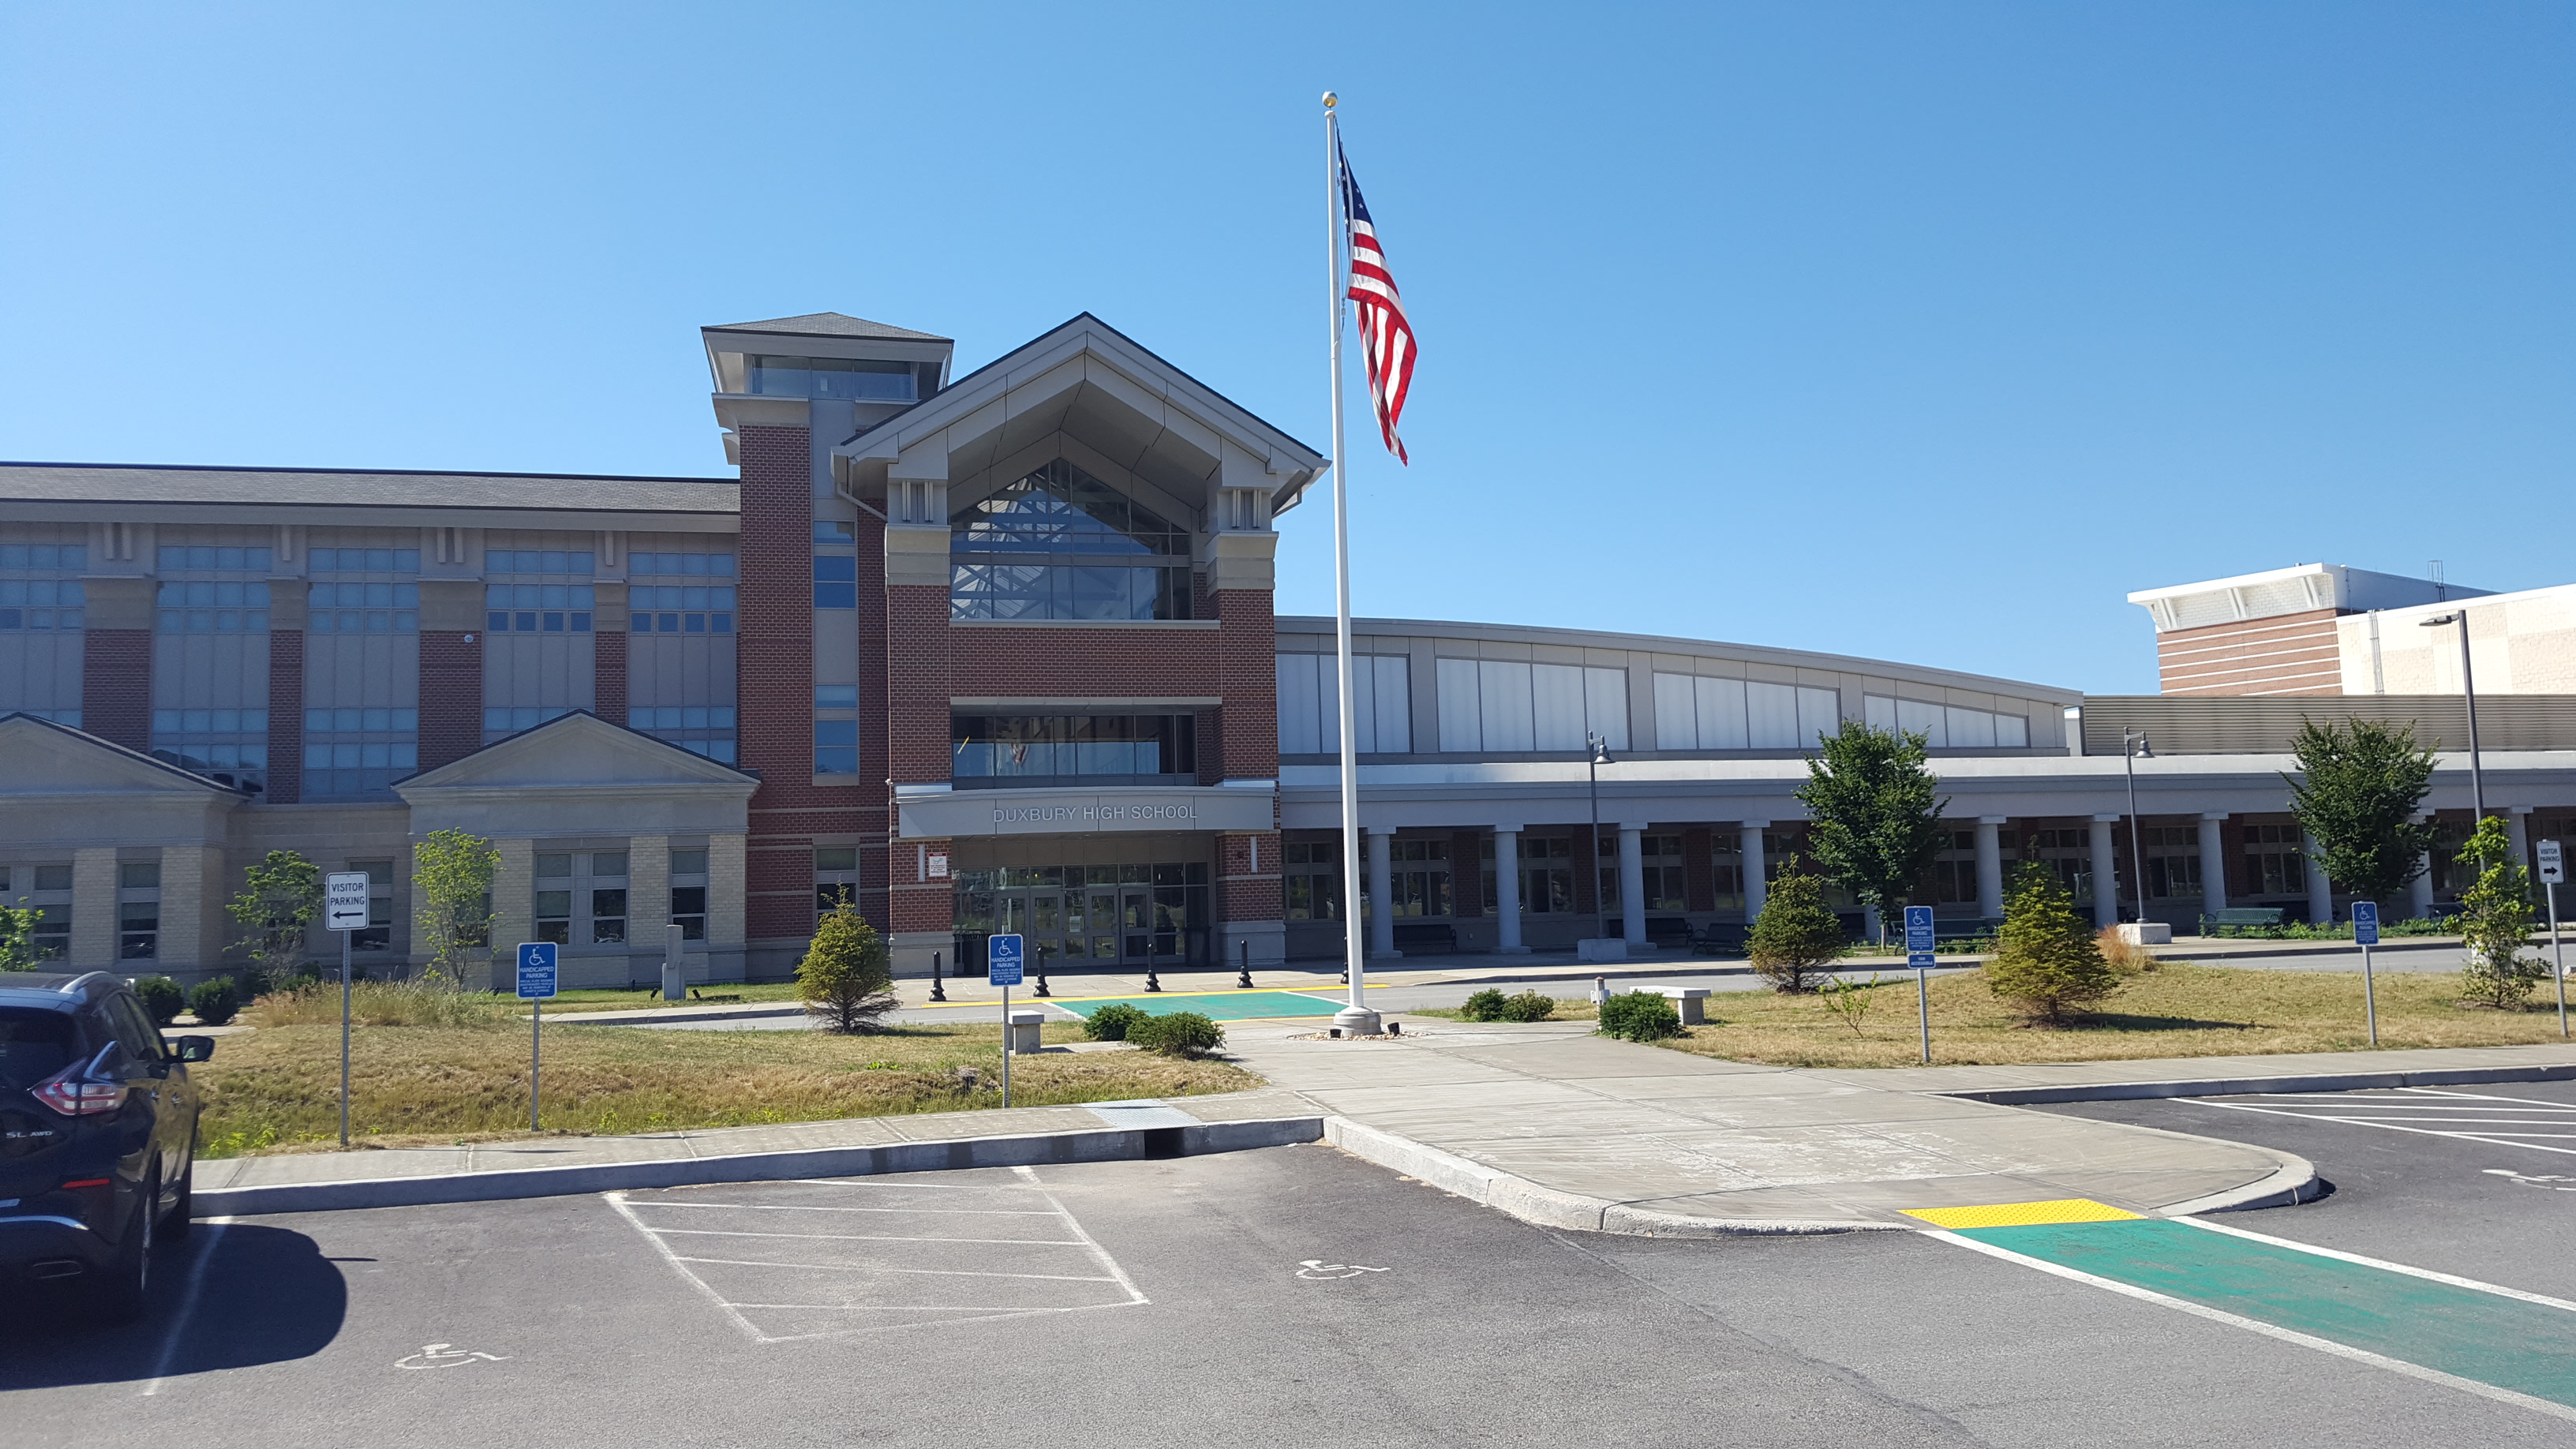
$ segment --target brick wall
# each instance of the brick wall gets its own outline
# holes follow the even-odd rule
[[[1277,921],[1284,918],[1281,835],[1275,831],[1261,834],[1228,834],[1219,836],[1217,870],[1219,885],[1217,906],[1221,920],[1228,922]],[[1254,869],[1254,844],[1258,845],[1258,869]]]
[[[89,629],[83,636],[81,723],[85,733],[140,751],[149,750],[152,652],[152,631],[137,629]]]
[[[953,888],[951,878],[926,878],[923,868],[928,854],[950,855],[951,841],[937,840],[901,840],[889,854],[891,877],[890,901],[891,929],[898,932],[945,932],[953,926]]]
[[[1081,668],[1049,647],[1061,639],[1065,653],[1104,662],[1118,657],[1116,631],[1022,630],[960,630],[951,628],[948,590],[939,586],[903,585],[883,587],[887,624],[886,728],[888,777],[900,784],[947,782],[951,778],[950,699],[955,695],[1070,695]],[[1171,692],[1122,689],[1106,682],[1085,692],[1096,694]]]
[[[425,770],[454,761],[482,747],[483,657],[479,637],[460,631],[423,631],[419,634],[419,766]]]
[[[594,712],[606,722],[622,725],[628,723],[628,636],[623,630],[602,630],[593,634],[594,668]]]
[[[1224,590],[1214,597],[1220,626],[1217,654],[1218,691],[1226,703],[1220,741],[1224,777],[1240,779],[1276,779],[1278,770],[1275,646],[1276,636],[1271,593],[1266,590]]]
[[[267,786],[264,799],[276,805],[300,802],[303,735],[305,633],[301,630],[273,630],[269,637],[268,709],[269,713]]]

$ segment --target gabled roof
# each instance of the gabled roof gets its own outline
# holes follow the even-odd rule
[[[674,744],[580,710],[505,737],[460,758],[394,782],[394,790],[407,799],[415,789],[517,789],[533,786],[584,787],[714,784],[752,789],[758,776],[686,750]]]
[[[708,332],[733,332],[911,341],[948,342],[952,339],[832,312],[820,312],[798,316],[732,324],[719,324],[701,329]]]
[[[0,716],[0,756],[11,760],[10,778],[0,785],[0,796],[91,794],[104,791],[199,792],[211,797],[246,798],[247,792],[217,782],[122,745],[26,713],[14,711]]]

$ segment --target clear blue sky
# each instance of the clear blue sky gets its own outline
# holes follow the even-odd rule
[[[0,14],[0,457],[34,459],[720,475],[698,325],[831,309],[957,337],[962,371],[1087,308],[1317,446],[1325,431],[1318,92],[1330,85],[1422,344],[1402,472],[1353,421],[1355,600],[1362,613],[1592,626],[1834,650],[2118,692],[2153,690],[2151,631],[2127,590],[2320,559],[2509,589],[2567,581],[2571,442],[2576,442],[2576,10],[2560,4],[1283,7],[15,5]],[[1280,609],[1330,610],[1328,510],[1291,515]]]

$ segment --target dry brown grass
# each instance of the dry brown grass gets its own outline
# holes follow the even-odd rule
[[[1930,984],[1934,1064],[2016,1064],[2200,1056],[2368,1050],[2359,974],[2235,969],[2166,962],[2123,972],[2124,984],[2100,1011],[2061,1030],[2030,1026],[1989,992],[1977,972],[1936,979]],[[1760,992],[1722,994],[1707,1001],[1712,1022],[1663,1045],[1712,1056],[1790,1066],[1894,1067],[1920,1064],[1916,998],[1911,977],[1895,973],[1870,990],[1874,1000],[1860,1037],[1811,996],[1787,997]],[[2463,1003],[2456,973],[2385,973],[2375,978],[2382,1048],[2504,1045],[2560,1041],[2553,994],[2539,993],[2528,1011],[2499,1011]]]
[[[902,1027],[879,1035],[843,1037],[818,1032],[668,1030],[622,1027],[548,1027],[543,1048],[544,1123],[550,1132],[615,1134],[998,1107],[999,1026]],[[352,1134],[383,1146],[526,1137],[529,1033],[523,1021],[495,1021],[463,1026],[367,1026],[354,1032]],[[208,1090],[201,1153],[216,1157],[337,1144],[338,1037],[336,991],[329,1025],[273,1025],[223,1041],[215,1059],[195,1071]],[[1014,1106],[1231,1092],[1261,1085],[1258,1077],[1226,1063],[1177,1061],[1135,1051],[1024,1056],[1012,1064]],[[1079,1040],[1078,1024],[1049,1024],[1048,1041]],[[959,1068],[975,1068],[982,1085],[969,1087]]]

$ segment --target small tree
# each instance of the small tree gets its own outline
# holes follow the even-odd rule
[[[893,992],[886,948],[874,928],[845,899],[820,921],[806,955],[797,968],[798,995],[808,1010],[830,1030],[845,1034],[880,1031],[883,1016],[900,1005]]]
[[[1926,766],[1927,734],[1886,731],[1856,720],[1845,720],[1837,734],[1820,736],[1821,754],[1807,758],[1809,778],[1795,793],[1812,818],[1807,839],[1817,859],[1832,876],[1877,913],[1883,946],[1891,909],[1904,906],[1948,840],[1941,816],[1948,801],[1937,798],[1937,779]]]
[[[48,958],[48,950],[35,938],[42,912],[26,905],[27,897],[20,897],[18,906],[0,906],[0,971],[32,971]]]
[[[1998,996],[2051,1025],[2061,1024],[2069,1012],[2081,1010],[2111,995],[2119,986],[2119,976],[2101,955],[2092,927],[2077,914],[2072,898],[2044,862],[2025,862],[2013,876],[1994,958],[1983,968],[1986,984]]]
[[[1814,978],[1822,968],[1842,955],[1848,944],[1839,920],[1823,901],[1823,879],[1800,869],[1797,855],[1784,858],[1778,877],[1769,885],[1764,906],[1747,937],[1747,950],[1754,968],[1780,993],[1802,993],[1815,989]]]
[[[491,914],[491,888],[501,855],[489,840],[462,830],[442,829],[417,842],[414,851],[415,948],[430,952],[426,973],[461,983],[469,964],[480,957],[488,961]]]
[[[302,961],[311,923],[321,910],[323,893],[322,871],[297,851],[273,850],[246,871],[244,887],[224,908],[248,933],[235,943],[261,973],[290,972]]]
[[[2424,871],[2424,857],[2436,837],[2432,823],[2413,821],[2429,791],[2433,762],[2431,751],[2418,748],[2411,724],[2400,728],[2369,719],[2322,726],[2305,720],[2293,743],[2300,774],[2283,776],[2291,791],[2291,813],[2320,846],[2313,863],[2356,898],[2383,902]]]
[[[2549,970],[2544,960],[2519,954],[2533,932],[2534,915],[2527,873],[2513,850],[2503,820],[2492,816],[2483,818],[2455,860],[2475,873],[2475,882],[2461,894],[2458,922],[2470,960],[2463,971],[2464,994],[2498,1008],[2519,1007]]]

